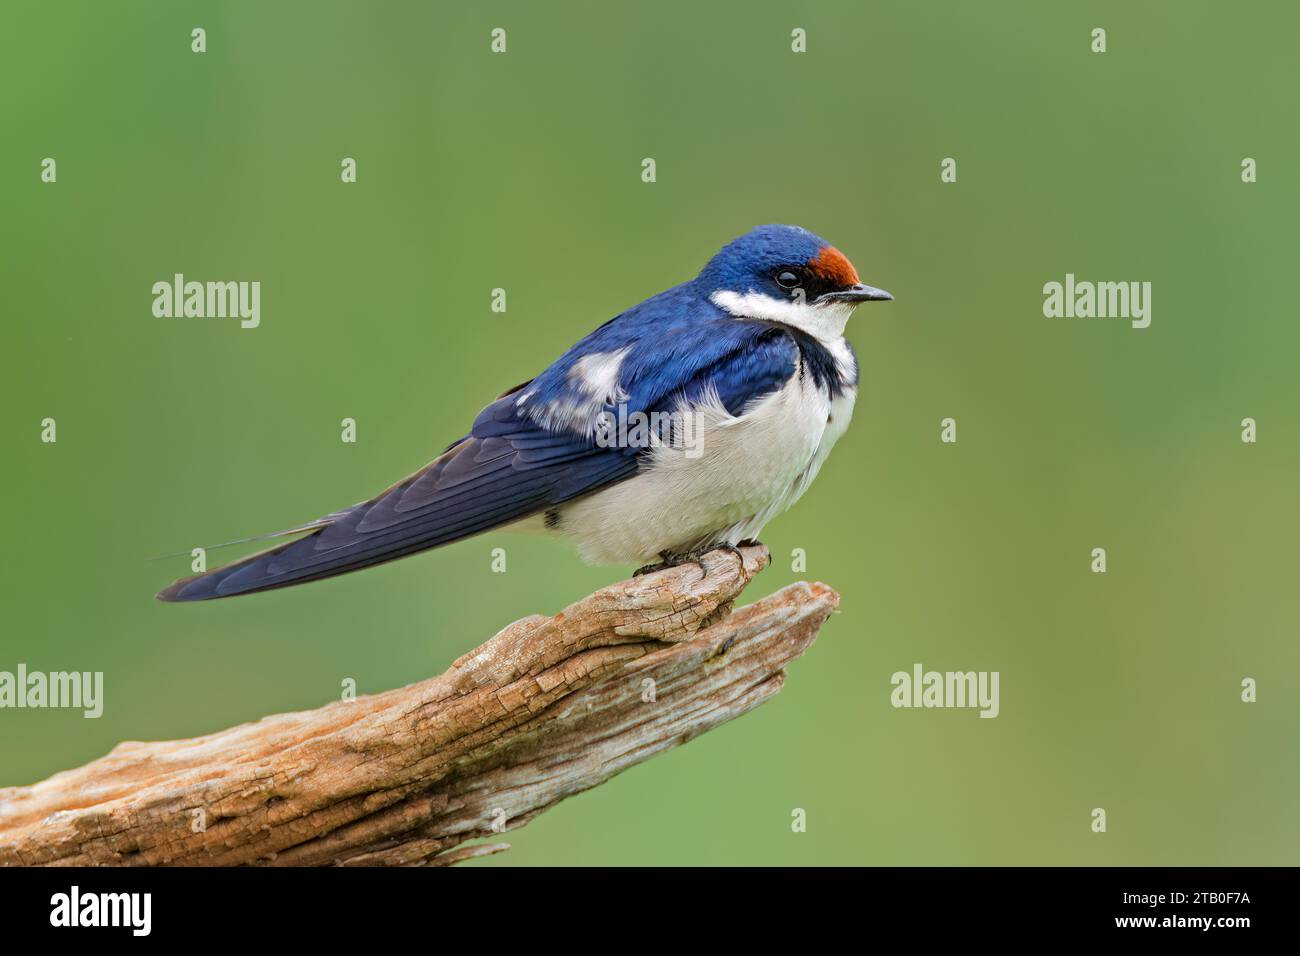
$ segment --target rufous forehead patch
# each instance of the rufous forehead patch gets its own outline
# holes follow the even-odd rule
[[[838,287],[850,286],[860,282],[859,276],[851,262],[834,246],[825,246],[809,263],[809,268],[824,279]]]

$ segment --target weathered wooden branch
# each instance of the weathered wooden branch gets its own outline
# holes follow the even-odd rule
[[[724,550],[705,556],[706,575],[694,564],[665,570],[601,589],[552,617],[535,616],[516,621],[437,677],[407,687],[299,713],[283,714],[190,740],[121,744],[105,757],[31,786],[0,789],[0,865],[445,865],[508,848],[500,843],[467,845],[523,825],[552,805],[756,707],[781,690],[787,664],[810,646],[839,596],[822,584],[797,583],[734,613],[731,604],[769,559],[762,546],[743,549],[744,561]]]

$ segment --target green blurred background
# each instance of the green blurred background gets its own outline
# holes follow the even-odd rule
[[[0,711],[0,785],[26,784],[104,753],[120,740],[189,736],[335,699],[346,676],[371,693],[427,677],[516,617],[557,609],[629,570],[585,567],[562,543],[493,534],[359,575],[229,602],[164,607],[152,596],[190,563],[148,557],[284,527],[369,497],[458,438],[480,407],[619,310],[692,275],[722,243],[760,222],[797,222],[829,238],[897,302],[861,309],[849,327],[864,380],[852,426],[805,500],[765,531],[776,561],[745,596],[750,601],[805,575],[839,588],[843,605],[773,703],[561,805],[509,837],[514,851],[481,864],[1280,864],[1297,862],[1297,472],[1300,450],[1294,298],[1299,13],[1280,4],[900,3],[489,4],[472,11],[425,3],[6,3],[0,30],[3,500],[0,668],[104,670],[108,705],[99,721],[64,711]],[[1070,271],[1081,279],[1152,281],[1153,324],[1043,318],[1041,286]],[[891,708],[889,675],[912,667],[1001,672],[1001,715]],[[263,324],[153,318],[151,285],[178,272],[197,280],[260,280]],[[1089,573],[1091,548],[1108,548],[1109,573]],[[960,443],[940,444],[939,421],[957,418]],[[490,550],[508,548],[509,573],[490,573]],[[1242,417],[1258,419],[1259,444],[1240,442]],[[489,30],[508,30],[508,53],[489,53]],[[342,157],[358,159],[359,182],[339,182]],[[58,419],[58,444],[38,440],[43,417]],[[358,420],[358,444],[339,441],[341,418]],[[940,184],[942,158],[957,158],[958,183]],[[1108,53],[1089,52],[1094,26],[1108,29]],[[1108,833],[1090,832],[1091,808],[1108,810]],[[44,157],[58,160],[58,184],[39,182]],[[508,313],[488,310],[493,287],[508,290]],[[1245,676],[1259,681],[1259,703],[1239,701]],[[657,159],[658,183],[640,182],[641,158]],[[1259,161],[1259,183],[1240,182],[1245,156]],[[790,572],[791,549],[807,550],[807,575]],[[792,28],[807,29],[808,53],[790,52]],[[206,28],[208,53],[189,51],[194,26]],[[794,807],[808,811],[807,833],[790,832]]]

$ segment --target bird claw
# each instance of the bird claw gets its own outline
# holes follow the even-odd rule
[[[633,573],[633,578],[690,563],[694,563],[699,567],[702,577],[707,577],[707,569],[702,560],[703,554],[708,552],[695,552],[679,555],[674,555],[667,552],[660,552],[661,561],[656,563],[643,566]]]
[[[633,578],[689,563],[694,563],[700,568],[702,578],[707,578],[708,570],[702,559],[705,555],[716,550],[725,550],[736,556],[742,571],[745,565],[745,557],[739,546],[756,546],[758,541],[745,541],[738,545],[726,543],[683,554],[674,554],[667,552],[660,552],[661,561],[643,566],[634,571]]]
[[[740,545],[724,544],[718,549],[727,551],[736,556],[738,560],[740,569],[743,571],[745,564],[745,558],[744,554],[740,549]],[[742,544],[750,544],[750,542],[742,542]]]

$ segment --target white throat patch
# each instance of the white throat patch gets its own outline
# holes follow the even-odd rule
[[[812,336],[827,348],[836,361],[840,375],[846,378],[855,377],[857,369],[856,362],[843,334],[847,321],[856,306],[852,303],[832,303],[820,306],[809,303],[780,299],[754,292],[742,294],[725,290],[713,293],[711,301],[738,319],[758,319],[774,321],[789,326]]]
[[[823,305],[776,298],[757,292],[739,293],[723,289],[710,296],[713,303],[737,318],[758,319],[774,321],[793,327],[812,336],[824,344],[829,345],[842,339],[846,324],[855,306],[851,303],[830,303]]]

